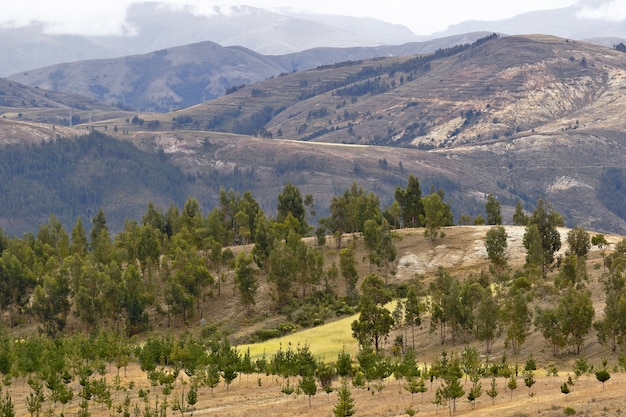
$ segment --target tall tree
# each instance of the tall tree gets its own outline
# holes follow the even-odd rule
[[[545,340],[552,345],[553,355],[556,356],[560,350],[566,345],[566,338],[562,330],[562,323],[560,322],[560,318],[556,308],[544,308],[537,307],[534,322],[535,328],[540,331]]]
[[[451,288],[455,283],[455,279],[444,269],[441,266],[437,272],[436,279],[429,285],[431,301],[430,302],[431,322],[430,331],[433,332],[439,327],[440,339],[441,344],[445,343],[448,328],[448,324],[450,313],[448,307],[449,306],[448,301],[450,298]]]
[[[97,261],[103,264],[108,264],[113,258],[113,246],[109,232],[105,215],[103,210],[101,208],[92,220],[92,228],[90,234],[90,243],[92,251]]]
[[[380,240],[377,249],[377,257],[380,261],[382,268],[386,285],[388,282],[389,273],[392,263],[396,260],[397,250],[393,242],[393,238],[391,233],[390,226],[386,219],[383,218],[380,227]]]
[[[417,178],[410,174],[406,188],[397,187],[394,196],[400,207],[400,215],[402,219],[404,227],[419,227],[423,224],[421,219],[425,215],[422,200],[422,194],[418,178]]]
[[[566,338],[567,342],[575,349],[576,355],[580,353],[586,335],[590,332],[595,312],[592,302],[589,290],[580,290],[573,288],[569,288],[565,294],[559,301],[556,308],[563,334]]]
[[[568,242],[570,252],[574,254],[580,258],[586,256],[589,251],[591,246],[591,242],[589,233],[583,228],[579,226],[576,226],[568,232],[567,239],[567,244]]]
[[[565,225],[562,216],[554,210],[540,198],[537,203],[537,205],[529,220],[524,237],[524,245],[528,252],[527,263],[534,263],[540,268],[545,278],[548,269],[554,261],[554,254],[560,249],[561,245],[560,235],[556,227]],[[539,251],[539,244],[541,250]]]
[[[146,308],[149,303],[149,294],[147,294],[142,278],[134,265],[130,265],[124,273],[122,288],[123,299],[121,301],[121,305],[124,311],[126,322],[126,332],[127,336],[133,336],[148,328],[149,318]]]
[[[239,254],[236,262],[235,275],[235,283],[240,300],[244,307],[247,315],[252,314],[252,308],[256,303],[255,299],[259,284],[255,276],[256,272],[251,265],[253,260],[243,252]]]
[[[54,337],[59,335],[65,327],[67,316],[70,310],[70,302],[69,297],[71,292],[67,275],[60,273],[44,276],[43,283],[35,288],[34,296],[31,307],[33,313],[42,325],[44,332],[50,336]]]
[[[161,209],[156,208],[152,201],[149,201],[148,206],[146,212],[142,218],[142,225],[146,226],[150,225],[165,234],[165,219]]]
[[[380,234],[381,230],[379,226],[374,219],[368,219],[364,225],[363,235],[365,248],[368,254],[368,258],[370,266],[370,272],[372,272],[372,266],[380,264],[380,259],[379,261],[377,250],[380,244],[381,238]]]
[[[526,340],[530,332],[530,327],[532,323],[532,312],[528,306],[528,296],[522,291],[518,290],[509,295],[505,303],[503,311],[503,320],[505,324],[507,342],[510,342],[513,351],[517,356],[521,347]]]
[[[102,318],[108,315],[106,300],[104,295],[105,289],[109,286],[110,278],[107,274],[90,263],[87,263],[81,268],[79,281],[74,289],[74,296],[76,312],[82,321],[89,326],[92,330],[96,329]]]
[[[605,252],[604,247],[608,246],[608,242],[603,234],[595,234],[591,239],[591,241],[592,245],[597,246],[600,250],[602,255],[603,261],[603,265],[605,271],[606,268]]]
[[[485,245],[488,257],[497,272],[500,272],[506,268],[507,264],[507,234],[505,228],[499,225],[497,225],[490,228],[487,232],[485,241]]]
[[[185,202],[182,211],[181,215],[181,219],[183,227],[185,227],[193,234],[195,230],[201,228],[203,223],[202,216],[202,212],[198,200],[190,196]],[[196,241],[193,242],[198,246],[200,242]]]
[[[75,254],[82,257],[86,255],[89,249],[86,231],[85,230],[80,217],[78,217],[76,221],[75,225],[72,230],[71,235],[70,254]]]
[[[357,297],[356,284],[358,280],[358,274],[356,269],[355,250],[353,246],[349,246],[339,251],[340,271],[346,286],[346,296],[349,301],[355,301]]]
[[[438,193],[434,192],[422,199],[424,210],[423,223],[426,228],[424,235],[432,241],[436,240],[437,238],[445,236],[445,234],[439,230],[443,227],[450,225],[448,217],[448,209]]]
[[[415,350],[415,327],[421,325],[421,313],[424,311],[425,307],[424,305],[419,299],[416,287],[412,284],[409,288],[407,295],[407,299],[405,305],[405,321],[407,325],[411,326],[412,338],[412,349]]]
[[[607,287],[603,318],[593,323],[593,325],[597,332],[598,341],[605,346],[609,346],[614,353],[617,349],[618,344],[626,347],[626,295],[622,289],[608,288]]]
[[[25,243],[17,239],[12,239],[0,257],[0,308],[4,311],[9,311],[9,326],[12,327],[16,324],[17,318],[24,310],[28,305],[31,294],[37,283],[36,277],[33,271],[29,267],[27,258],[33,257],[32,250]]]
[[[382,279],[374,274],[370,274],[364,280],[361,286],[362,294],[359,303],[359,308],[360,314],[358,319],[352,322],[352,326],[353,337],[356,338],[361,346],[367,346],[373,344],[376,354],[379,350],[381,339],[387,336],[390,331],[394,321],[389,310],[384,305],[391,300],[391,296],[386,288]]]
[[[502,217],[501,212],[500,203],[497,199],[493,194],[488,194],[487,199],[485,206],[486,214],[487,215],[486,224],[491,225],[502,225]]]
[[[555,287],[564,289],[570,287],[583,288],[588,280],[588,276],[585,257],[579,258],[573,252],[561,259],[561,264],[559,269],[559,273],[555,278]]]
[[[517,226],[525,226],[528,224],[529,216],[524,213],[521,201],[518,200],[513,217],[513,224]]]
[[[321,219],[320,220],[321,225],[332,234],[335,240],[337,249],[340,249],[344,233],[348,232],[348,226],[349,222],[348,215],[348,202],[344,196],[336,196],[332,198],[330,206],[330,217]]]
[[[480,341],[485,342],[485,350],[487,354],[491,353],[494,339],[500,334],[500,309],[498,303],[493,294],[490,286],[483,289],[481,298],[475,307],[474,318],[474,336]]]
[[[277,223],[283,223],[287,217],[288,213],[291,213],[294,218],[298,221],[301,229],[298,231],[301,236],[306,236],[309,230],[309,226],[306,220],[306,211],[302,195],[298,187],[289,182],[285,186],[282,192],[278,197],[277,218]]]
[[[256,230],[255,231],[255,243],[252,251],[252,255],[255,262],[260,269],[268,270],[267,262],[278,241],[278,237],[275,232],[275,229],[265,217],[264,215],[259,215],[255,223]]]

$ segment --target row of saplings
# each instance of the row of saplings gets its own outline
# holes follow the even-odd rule
[[[367,389],[380,394],[393,378],[411,395],[411,404],[404,412],[414,414],[414,394],[421,394],[422,404],[425,391],[432,391],[437,408],[447,406],[451,414],[456,410],[457,400],[465,397],[474,408],[476,400],[484,394],[494,402],[497,396],[507,390],[512,394],[523,383],[528,389],[528,396],[534,395],[532,388],[535,383],[536,362],[531,355],[522,366],[511,365],[504,356],[495,362],[483,361],[475,347],[466,347],[460,354],[443,352],[430,366],[420,366],[412,350],[392,358],[380,355],[368,347],[361,348],[355,359],[343,349],[333,364],[314,357],[308,346],[282,348],[269,357],[264,356],[253,361],[248,351],[242,354],[225,339],[218,338],[204,342],[187,335],[174,339],[167,337],[151,338],[142,346],[133,346],[110,334],[102,334],[91,337],[77,336],[52,341],[42,338],[11,340],[5,335],[0,340],[0,365],[5,389],[0,399],[0,416],[14,417],[16,405],[10,394],[26,384],[31,388],[23,401],[31,417],[62,415],[66,412],[85,417],[94,414],[124,417],[166,417],[168,413],[193,414],[200,397],[212,393],[222,382],[226,391],[238,376],[246,375],[247,382],[254,373],[258,387],[263,385],[262,374],[275,376],[284,394],[303,394],[310,399],[320,391],[330,394],[337,388],[336,380],[342,381],[333,409],[336,416],[353,415],[356,409],[351,389]],[[611,376],[606,359],[595,369],[581,356],[573,366],[574,379],[570,375],[561,385],[561,392],[567,397],[580,375],[593,373],[603,385]],[[126,369],[131,362],[137,363],[148,379],[127,378]],[[548,376],[559,377],[559,370],[553,366],[545,370]],[[620,356],[619,365],[626,370],[626,357]],[[482,387],[483,378],[491,378],[490,387]]]

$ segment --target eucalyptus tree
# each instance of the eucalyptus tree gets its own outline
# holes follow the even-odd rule
[[[528,224],[529,216],[526,214],[524,212],[521,201],[517,200],[519,201],[516,204],[515,211],[512,218],[513,222],[514,225],[519,226],[525,226]]]
[[[424,210],[423,223],[425,227],[424,235],[432,241],[434,241],[438,238],[443,238],[446,234],[440,229],[446,226],[450,226],[453,224],[451,216],[450,208],[443,200],[440,194],[436,192],[433,192],[429,195],[422,198]]]
[[[507,240],[508,236],[505,228],[499,225],[491,227],[486,233],[485,246],[487,253],[489,259],[494,268],[496,273],[502,272],[507,266],[508,261],[507,256],[507,249],[508,245]]]
[[[71,291],[67,274],[55,272],[47,275],[43,278],[43,282],[35,288],[31,309],[34,315],[42,325],[42,330],[48,335],[54,337],[60,335],[66,324],[71,305],[70,300]]]
[[[205,262],[200,253],[196,248],[192,234],[187,233],[187,229],[183,228],[180,233],[176,234],[172,239],[169,247],[171,265],[170,270],[169,284],[172,290],[177,296],[172,299],[178,313],[180,313],[185,323],[193,314],[193,307],[195,303],[197,312],[201,315],[201,306],[207,288],[211,286],[214,282],[214,278],[209,271]]]
[[[394,197],[399,206],[400,214],[404,227],[409,228],[419,227],[423,225],[423,218],[425,215],[421,189],[419,179],[410,174],[406,188],[396,187]]]
[[[591,239],[591,244],[598,247],[600,249],[602,256],[603,260],[603,264],[604,270],[606,270],[605,249],[608,245],[608,242],[603,234],[598,233],[594,235]]]
[[[535,209],[529,219],[523,242],[527,252],[527,263],[536,265],[541,268],[544,278],[545,278],[548,268],[554,263],[554,255],[561,247],[560,234],[556,227],[564,225],[563,217],[557,212],[552,209],[550,205],[540,198],[537,203]]]
[[[306,210],[303,198],[299,188],[290,182],[284,186],[282,193],[278,195],[277,217],[276,219],[278,223],[283,223],[289,213],[297,220],[300,225],[300,229],[298,232],[300,236],[306,236],[309,230],[309,226],[306,220]]]
[[[425,312],[426,308],[425,304],[419,299],[416,287],[412,284],[408,289],[406,301],[404,305],[405,311],[404,320],[407,325],[411,326],[412,345],[412,349],[415,350],[415,327],[420,326],[422,322],[421,317],[422,313]]]
[[[481,297],[474,310],[473,331],[475,337],[480,341],[485,342],[485,353],[491,353],[493,342],[500,334],[501,322],[501,313],[499,304],[490,287],[486,287],[482,291]]]
[[[379,351],[381,340],[388,335],[393,325],[393,319],[390,312],[384,305],[391,301],[391,295],[385,287],[383,280],[378,276],[374,274],[369,274],[364,280],[361,286],[362,294],[359,301],[359,308],[360,314],[358,319],[353,321],[351,325],[353,336],[358,341],[361,346],[366,346],[373,344],[376,354]]]
[[[551,344],[553,355],[556,356],[561,348],[566,346],[566,338],[561,329],[562,324],[556,308],[542,308],[537,305],[534,321],[535,328],[540,331],[545,340]]]
[[[589,233],[583,228],[579,226],[576,226],[568,232],[567,238],[567,242],[569,246],[569,251],[579,258],[585,257],[588,253],[591,247],[591,239]]]
[[[569,288],[561,299],[557,303],[557,311],[563,334],[566,338],[567,342],[571,345],[576,354],[580,354],[581,349],[585,338],[591,330],[593,319],[595,312],[589,290]]]
[[[90,248],[97,262],[103,264],[107,264],[112,260],[113,254],[113,243],[109,231],[105,214],[101,208],[92,220],[92,226],[90,234]]]
[[[358,280],[358,275],[356,267],[355,250],[354,246],[351,245],[340,250],[339,255],[339,269],[342,277],[343,277],[346,289],[346,296],[349,302],[354,302],[357,298],[358,294],[357,293],[356,284]]]
[[[18,316],[22,314],[28,306],[29,300],[37,283],[36,275],[32,269],[32,260],[34,256],[32,249],[24,240],[14,238],[10,240],[0,256],[0,308],[4,311],[8,311],[9,327],[13,327],[17,322]]]
[[[522,290],[518,290],[510,293],[505,299],[502,312],[504,327],[506,334],[506,339],[510,344],[514,353],[517,355],[529,335],[533,317],[532,312],[529,307],[529,295]]]
[[[448,333],[452,333],[453,338],[463,333],[470,332],[473,326],[473,314],[472,307],[478,301],[476,289],[474,283],[466,282],[460,282],[458,278],[453,276],[447,271],[444,268],[440,267],[436,274],[436,278],[429,286],[431,297],[430,303],[431,319],[431,324],[430,331],[433,332],[439,327],[440,339],[441,344],[445,344]]]
[[[235,284],[238,295],[247,315],[251,315],[253,307],[256,303],[255,297],[259,286],[256,276],[257,271],[251,265],[253,261],[251,257],[242,252],[237,258],[235,269]]]
[[[486,222],[487,225],[502,225],[502,217],[501,212],[500,203],[494,195],[490,193],[487,197],[487,200],[485,205],[485,209],[487,217]]]

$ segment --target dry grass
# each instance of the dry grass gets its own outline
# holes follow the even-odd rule
[[[496,340],[490,357],[497,361],[505,353],[510,363],[523,363],[531,352],[539,366],[531,398],[520,377],[512,398],[502,377],[497,380],[499,392],[494,405],[484,391],[473,410],[465,396],[458,400],[456,415],[515,416],[540,414],[546,416],[562,416],[567,406],[584,416],[619,416],[626,406],[621,385],[626,382],[626,374],[613,372],[618,356],[598,344],[594,332],[587,337],[582,353],[594,366],[599,366],[601,357],[608,357],[612,377],[605,385],[605,391],[594,376],[583,376],[571,389],[568,399],[560,392],[560,384],[566,380],[576,357],[565,351],[556,358],[541,336],[536,332],[529,336],[517,360],[505,345],[503,337]],[[222,381],[212,394],[206,387],[201,390],[193,415],[223,416],[271,415],[276,416],[332,416],[333,405],[337,402],[336,391],[327,396],[320,388],[311,403],[302,395],[287,396],[280,391],[284,381],[279,377],[253,374],[241,376],[234,381],[227,391]],[[488,265],[481,242],[488,227],[454,227],[446,230],[447,237],[433,244],[424,238],[420,230],[401,231],[401,239],[397,241],[399,263],[398,272],[390,281],[396,284],[418,280],[427,283],[440,265],[460,277],[479,272]],[[410,406],[424,416],[447,415],[448,410],[437,409],[433,403],[436,384],[425,393],[423,403],[419,394],[412,395],[403,388],[404,381],[389,379],[380,393],[372,386],[369,391],[352,389],[358,416],[402,416]],[[262,354],[263,350],[270,356],[281,346],[308,344],[316,356],[332,361],[344,345],[353,356],[357,346],[350,336],[349,326],[354,317],[349,317],[292,335],[288,338],[250,346],[252,356]],[[206,315],[228,327],[241,329],[237,334],[241,335],[275,321],[267,288],[259,297],[254,318],[246,318],[241,312],[233,295],[232,278],[222,286],[222,297],[214,297],[206,307]],[[444,347],[439,342],[438,334],[429,332],[429,317],[424,317],[422,328],[416,329],[415,344],[418,363],[430,363],[444,349],[460,353],[469,340],[449,340]],[[163,400],[160,387],[151,387],[145,374],[135,365],[130,365],[125,376],[122,369],[120,383],[128,390],[132,403],[131,416],[136,403],[143,414],[144,404],[137,395],[140,389],[151,389],[150,403],[153,407],[158,392],[161,405]],[[589,258],[590,283],[597,317],[602,314],[604,295],[597,279],[602,270],[593,266],[601,263],[601,254],[594,249]],[[24,400],[31,390],[24,379],[16,379],[9,388],[18,416],[29,416]],[[515,266],[523,262],[523,252],[519,249],[523,228],[508,227],[511,262]],[[189,390],[188,381],[181,375],[168,401],[178,398]],[[65,410],[65,416],[77,415],[79,386],[74,380],[75,397]],[[90,403],[90,411],[93,416],[107,416],[109,411],[98,404]],[[546,376],[546,368],[556,366],[561,372],[556,378]],[[370,272],[367,264],[360,264],[360,277]],[[330,263],[335,255],[330,245],[325,249]],[[398,330],[390,335],[385,348],[389,350]],[[120,391],[115,396],[114,404],[119,404],[125,395]],[[491,379],[482,379],[483,390],[489,389]],[[611,243],[617,242],[621,236],[606,236]],[[482,354],[485,348],[479,343],[471,342]],[[114,368],[106,377],[111,382],[116,372]],[[200,332],[197,324],[189,330],[193,333]],[[242,354],[248,346],[238,346]],[[170,417],[178,413],[168,409]],[[60,414],[61,406],[57,405],[56,414]],[[335,381],[334,387],[339,388],[339,381]],[[565,239],[566,229],[560,233]],[[406,341],[411,341],[410,330]],[[114,409],[110,415],[118,415]]]
[[[528,416],[538,414],[545,416],[563,416],[565,407],[574,408],[576,415],[589,416],[619,416],[626,405],[622,387],[626,380],[626,374],[614,373],[603,389],[601,384],[592,376],[582,376],[572,388],[567,399],[560,391],[560,384],[568,378],[563,372],[558,378],[537,376],[537,382],[531,389],[532,397],[520,378],[512,397],[503,378],[497,380],[499,393],[494,402],[484,393],[477,401],[474,410],[464,396],[457,400],[456,416],[472,415],[487,416]],[[186,411],[185,415],[234,417],[256,415],[283,416],[332,416],[333,405],[338,402],[336,392],[327,394],[320,390],[311,400],[311,407],[305,395],[286,395],[281,393],[282,379],[278,377],[252,374],[237,378],[226,391],[223,381],[212,393],[207,387],[199,391],[198,402],[194,408]],[[418,411],[419,416],[449,415],[447,407],[436,407],[433,403],[437,380],[424,395],[423,402],[420,393],[413,396],[403,388],[404,381],[389,379],[380,392],[373,386],[368,389],[351,389],[357,416],[404,416],[409,406]],[[159,404],[163,404],[163,397],[159,387],[151,387],[145,374],[135,366],[130,366],[125,377],[121,372],[121,385],[127,389],[130,382],[134,382],[134,388],[128,391],[132,402],[131,415],[136,404],[143,413],[145,403],[137,397],[140,389],[151,390],[149,401],[152,408],[155,404],[155,393],[159,392]],[[30,416],[24,403],[30,387],[19,378],[10,387],[17,417]],[[181,398],[189,389],[188,383],[181,377],[168,400],[171,405],[174,398]],[[109,412],[106,407],[90,402],[89,409],[92,416],[108,416]],[[79,409],[78,404],[79,398],[75,395],[73,400],[65,407],[64,416],[75,416]],[[123,401],[125,394],[120,391],[111,395],[115,398],[112,415],[116,415],[115,406]],[[485,391],[490,385],[491,379],[482,379],[482,386]],[[167,414],[175,417],[179,412],[168,409]],[[61,415],[60,403],[56,408],[56,414]],[[74,389],[78,390],[77,383],[73,382]],[[340,382],[336,382],[333,388],[338,388]],[[464,390],[469,390],[469,381]]]

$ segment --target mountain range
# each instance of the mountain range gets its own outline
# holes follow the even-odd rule
[[[283,74],[343,62],[381,57],[402,56],[431,53],[439,49],[472,42],[486,34],[479,32],[447,37],[430,41],[416,42],[395,46],[337,48],[316,48],[284,55],[262,55],[249,49],[238,46],[223,47],[216,43],[208,41],[165,49],[145,54],[106,59],[88,60],[55,65],[23,72],[10,76],[10,80],[34,87],[82,95],[111,105],[143,111],[165,112],[193,105],[222,96],[230,89],[250,84]]]
[[[98,104],[92,99],[26,87],[13,80],[3,82],[1,98],[13,100],[11,107],[1,107],[0,132],[5,141],[39,143],[98,131],[160,157],[146,159],[144,170],[151,173],[149,183],[130,173],[120,185],[120,161],[142,159],[119,145],[111,152],[100,150],[99,139],[90,139],[93,150],[78,154],[75,169],[66,168],[58,183],[85,195],[73,208],[64,205],[64,198],[51,196],[70,224],[77,215],[88,215],[103,206],[118,230],[125,220],[142,212],[150,199],[164,207],[170,202],[180,205],[184,196],[195,195],[204,207],[211,208],[219,201],[220,186],[240,192],[251,190],[266,212],[273,212],[276,198],[287,181],[315,196],[318,213],[323,216],[333,196],[343,193],[353,182],[380,195],[382,205],[390,205],[396,186],[405,184],[409,173],[421,178],[423,189],[443,189],[457,216],[481,214],[488,192],[499,197],[507,223],[518,200],[529,211],[541,196],[565,216],[569,225],[579,224],[590,229],[623,233],[626,229],[625,190],[626,177],[624,135],[625,123],[626,54],[616,49],[560,38],[541,35],[501,37],[492,34],[473,43],[442,48],[431,54],[356,60],[281,74],[253,84],[234,87],[221,97],[167,113],[145,113]],[[21,185],[15,193],[13,215],[2,217],[2,228],[23,231],[26,225],[42,222],[52,210],[46,208],[42,196],[55,193],[55,186],[48,177],[16,181],[23,173],[18,164],[13,171],[3,170],[5,187]],[[34,203],[23,192],[42,189]],[[153,52],[152,59],[160,59],[169,52]],[[29,207],[41,207],[25,221]],[[98,199],[88,189],[102,190]],[[30,154],[51,148],[31,148]],[[70,127],[68,116],[76,118]]]
[[[245,6],[214,7],[210,14],[197,14],[192,7],[175,8],[159,2],[134,3],[127,8],[126,33],[118,36],[90,36],[49,34],[43,24],[37,23],[24,27],[0,27],[0,56],[12,58],[0,60],[0,77],[60,63],[134,55],[206,41],[214,42],[224,46],[242,46],[264,55],[282,55],[320,47],[333,47],[337,48],[394,45],[435,39],[471,32],[494,32],[506,34],[549,34],[576,40],[590,40],[609,47],[626,39],[626,26],[621,22],[586,17],[582,13],[586,7],[597,7],[597,2],[582,0],[571,7],[528,13],[497,21],[467,21],[451,26],[447,30],[426,36],[417,36],[406,27],[370,18],[314,14],[285,9],[274,11]]]

